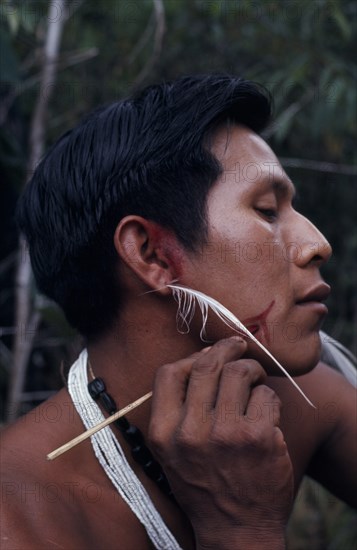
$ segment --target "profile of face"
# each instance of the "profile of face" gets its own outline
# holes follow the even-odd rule
[[[331,248],[328,242],[312,223],[293,208],[294,186],[282,168],[277,158],[265,141],[252,131],[242,126],[235,126],[229,130],[221,128],[215,136],[212,151],[224,166],[224,172],[209,192],[207,200],[208,240],[185,264],[184,284],[210,295],[230,309],[291,373],[296,375],[305,373],[315,366],[319,359],[320,343],[318,332],[327,312],[326,306],[322,303],[328,296],[330,288],[321,278],[320,267],[331,256]],[[230,334],[220,321],[210,316],[207,329],[208,338],[214,341]],[[252,354],[259,359],[269,372],[279,374],[253,344],[249,344]]]

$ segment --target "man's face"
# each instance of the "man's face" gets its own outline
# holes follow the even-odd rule
[[[224,128],[217,133],[212,150],[224,167],[224,173],[210,191],[207,200],[209,234],[208,241],[191,260],[185,279],[186,284],[215,298],[232,311],[291,373],[301,374],[312,368],[318,361],[320,349],[318,332],[327,311],[321,301],[327,297],[330,288],[321,279],[319,268],[331,255],[330,245],[312,223],[295,211],[292,205],[294,187],[282,168],[270,147],[252,131],[244,127],[234,127],[228,132]],[[215,340],[232,333],[226,330],[222,322],[209,315],[207,334],[209,339]],[[271,366],[253,345],[250,349],[254,356],[261,360],[268,371],[272,372]]]

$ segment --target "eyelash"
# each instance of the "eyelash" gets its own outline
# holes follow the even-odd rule
[[[271,209],[257,208],[256,210],[270,221],[274,221],[278,217],[278,213],[277,210]]]

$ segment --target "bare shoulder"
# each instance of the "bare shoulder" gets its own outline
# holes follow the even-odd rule
[[[119,496],[95,459],[89,440],[52,462],[46,459],[47,454],[83,431],[81,423],[68,407],[66,393],[62,392],[59,396],[44,404],[1,432],[1,541],[0,546],[2,550],[35,550],[63,548],[70,550],[98,548],[115,549],[120,539],[123,548],[148,547],[148,539],[145,531],[129,508]]]
[[[320,446],[327,450],[335,450],[338,445],[338,442],[342,443],[345,437],[349,437],[355,432],[356,428],[357,394],[356,389],[343,375],[324,363],[320,363],[308,374],[295,380],[309,397],[316,407],[315,411],[309,407],[310,417],[318,419],[317,426],[319,438]],[[351,438],[349,445],[349,450],[355,438]]]
[[[357,394],[356,390],[342,375],[325,365],[319,365],[319,372],[321,376],[320,387],[317,380],[314,389],[314,393],[324,409],[324,418],[329,427],[325,437],[322,441],[310,464],[308,473],[335,494],[352,506],[357,507]]]
[[[2,430],[0,447],[1,455],[1,548],[5,550],[9,549],[34,549],[51,548],[56,536],[56,524],[63,513],[61,504],[53,495],[61,485],[58,469],[52,474],[46,462],[46,447],[51,444],[51,440],[48,436],[49,431],[46,422],[38,422],[40,408]]]
[[[357,440],[355,436],[357,427],[356,415],[357,407],[357,391],[339,372],[320,362],[311,372],[295,379],[299,386],[312,402],[315,408],[308,405],[287,379],[269,379],[269,384],[278,394],[282,401],[282,428],[286,437],[291,455],[302,475],[305,471],[332,492],[353,506],[357,506]]]
[[[296,378],[296,381],[300,381],[304,388],[309,388],[318,399],[322,402],[331,399],[335,401],[339,398],[347,394],[351,396],[355,395],[355,389],[352,385],[341,373],[324,363],[320,362],[311,372],[303,376]]]
[[[340,424],[345,425],[346,421],[355,419],[356,403],[356,389],[338,372],[327,365],[321,362],[308,374],[294,378],[296,382],[315,407],[310,406],[297,391],[287,378],[270,377],[267,382],[278,394],[282,402],[283,408],[283,415],[290,412],[292,418],[292,408],[296,409],[296,417],[313,420],[317,427],[316,436],[320,431],[322,438],[332,433]]]
[[[41,505],[37,504],[38,497],[35,496],[36,490],[36,481],[30,481],[30,475],[26,478],[21,477],[21,471],[17,479],[7,471],[1,475],[1,498],[2,504],[0,514],[0,526],[1,540],[0,547],[4,550],[33,550],[51,548],[51,536],[47,536],[47,532],[52,529],[48,520],[44,522],[40,518],[44,516]],[[29,507],[29,499],[31,490],[33,493],[31,500],[35,500],[35,507],[32,501]]]

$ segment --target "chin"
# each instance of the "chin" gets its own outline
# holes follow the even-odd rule
[[[320,354],[315,354],[313,357],[309,357],[300,362],[299,361],[295,361],[288,365],[288,364],[284,365],[289,373],[290,374],[295,377],[301,376],[310,372],[316,367],[320,359]]]
[[[321,341],[318,333],[313,333],[309,338],[303,339],[289,345],[285,344],[281,346],[277,345],[269,347],[269,350],[272,354],[287,371],[293,376],[300,376],[308,373],[314,369],[320,360],[321,350]],[[269,376],[286,376],[273,361],[269,359],[263,351],[255,347],[254,351],[252,355],[258,360],[266,371]]]
[[[321,341],[319,336],[317,333],[314,337],[312,342],[303,342],[293,348],[286,359],[285,364],[282,363],[292,376],[300,376],[311,372],[317,365],[320,359],[321,353]]]

